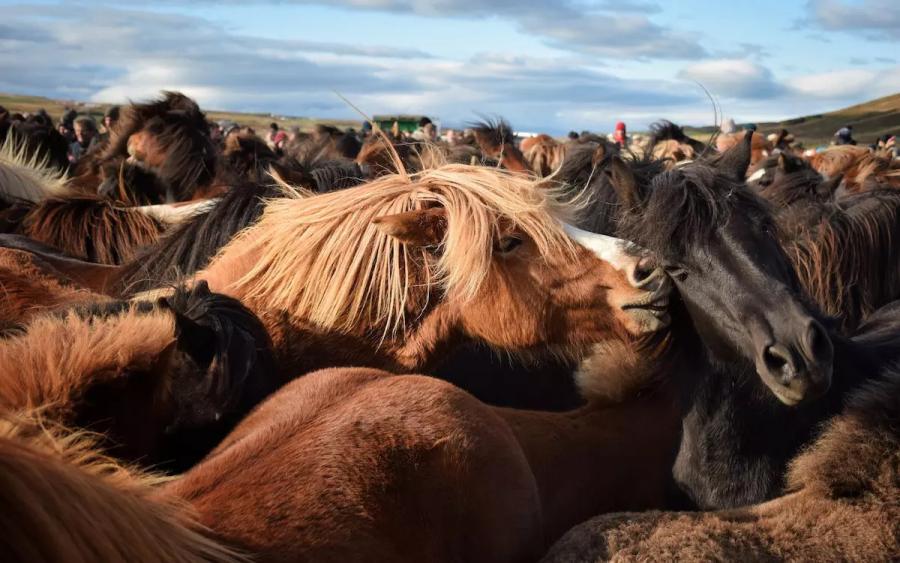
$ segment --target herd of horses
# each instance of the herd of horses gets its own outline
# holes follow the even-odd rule
[[[218,146],[197,103],[178,93],[165,93],[158,101],[128,106],[105,144],[73,167],[55,157],[51,130],[26,121],[0,123],[7,136],[0,157],[0,548],[13,561],[299,561],[892,560],[900,555],[900,307],[900,178],[896,161],[855,147],[837,147],[810,158],[761,147],[751,132],[735,134],[722,151],[688,137],[671,122],[657,125],[647,147],[627,152],[597,136],[564,143],[543,135],[517,144],[506,122],[480,123],[463,146],[411,143],[379,131],[360,146],[324,127],[281,155],[248,132],[233,133]]]

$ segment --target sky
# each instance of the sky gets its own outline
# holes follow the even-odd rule
[[[426,114],[438,118],[444,126],[457,126],[485,117],[504,116],[517,130],[561,133],[572,129],[608,131],[620,119],[636,130],[662,117],[691,125],[712,124],[716,114],[707,90],[725,115],[739,122],[772,120],[828,111],[900,91],[900,3],[896,0],[756,0],[752,2],[620,0],[401,0],[160,1],[0,2],[0,92],[114,103],[151,98],[166,88],[192,95],[204,108],[330,118],[354,118],[359,116],[340,95],[367,114],[398,113]]]

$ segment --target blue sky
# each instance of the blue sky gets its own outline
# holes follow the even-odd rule
[[[0,91],[109,102],[148,98],[162,89],[180,89],[208,108],[328,117],[354,117],[354,112],[333,92],[338,91],[367,113],[403,112],[432,114],[447,124],[461,124],[485,115],[503,115],[519,129],[558,133],[571,129],[607,130],[621,118],[637,129],[661,117],[692,124],[712,123],[714,110],[698,82],[712,92],[725,114],[741,121],[758,121],[821,112],[900,91],[900,2],[893,0],[838,0],[726,2],[692,0],[657,2],[650,0],[496,0],[382,0],[198,2],[85,1],[81,2],[0,2]]]

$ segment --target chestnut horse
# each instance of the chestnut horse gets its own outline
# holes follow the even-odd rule
[[[633,392],[652,383],[642,379],[641,365],[656,354],[619,338],[626,331],[610,326],[605,366],[582,377],[589,406],[568,413],[546,413],[489,407],[454,386],[429,377],[393,374],[368,368],[334,368],[313,373],[292,382],[258,408],[204,461],[164,488],[167,493],[190,501],[202,522],[230,544],[263,561],[532,561],[566,530],[589,515],[626,506],[636,509],[662,506],[679,432],[676,404],[670,392],[651,391],[635,399]],[[619,404],[609,397],[633,399]]]
[[[565,227],[561,222],[572,209],[559,192],[521,175],[493,169],[460,165],[451,165],[413,175],[388,175],[353,190],[296,199],[284,198],[270,201],[260,220],[233,239],[195,279],[207,280],[213,290],[238,298],[262,319],[272,337],[284,376],[338,364],[362,364],[398,371],[425,370],[463,338],[475,339],[518,355],[550,351],[577,358],[608,329],[609,312],[614,310],[621,325],[636,334],[658,329],[660,312],[654,293],[665,285],[662,277],[641,257],[627,255],[621,241]]]
[[[69,425],[103,432],[117,456],[178,470],[189,467],[211,449],[251,408],[283,383],[276,379],[268,337],[259,321],[234,299],[210,293],[203,283],[190,290],[178,289],[173,295],[154,302],[115,301],[89,302],[38,316],[12,330],[5,339],[0,339],[0,409],[22,412],[41,407],[44,417]]]
[[[142,204],[189,200],[206,193],[212,184],[216,173],[217,151],[211,139],[206,116],[195,102],[183,94],[175,92],[164,92],[161,98],[150,102],[130,105],[122,110],[122,116],[111,132],[109,142],[96,155],[79,162],[73,183],[87,193],[96,193],[103,180],[110,180],[120,188],[110,193],[121,193],[127,203]],[[158,192],[131,191],[124,187],[122,170],[134,165],[152,172],[160,182],[147,184],[166,191]]]

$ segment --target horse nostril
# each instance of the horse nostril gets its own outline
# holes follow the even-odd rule
[[[776,344],[768,346],[764,351],[763,358],[767,370],[773,375],[780,375],[784,385],[788,384],[791,378],[795,375],[790,354],[790,352],[781,345]]]
[[[632,282],[636,287],[640,287],[653,277],[656,270],[655,266],[651,260],[647,258],[641,258],[637,263],[631,274]]]
[[[830,338],[824,328],[821,324],[813,320],[809,325],[804,343],[805,351],[808,355],[810,360],[815,361],[829,361],[832,359],[833,349]]]

